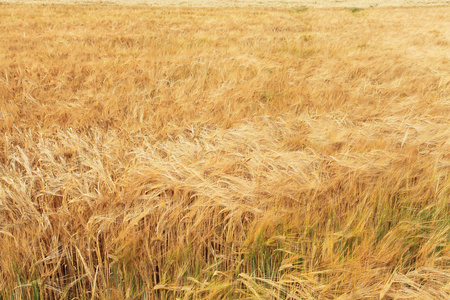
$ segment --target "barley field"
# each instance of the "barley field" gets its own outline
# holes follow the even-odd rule
[[[450,7],[380,8],[179,8],[90,5],[0,5],[0,299],[450,299]]]

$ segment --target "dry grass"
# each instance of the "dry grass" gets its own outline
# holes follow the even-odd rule
[[[0,15],[0,288],[4,299],[43,299],[60,298],[95,299],[222,299],[226,298],[271,299],[444,299],[450,298],[450,77],[449,72],[450,8],[370,9],[352,12],[348,9],[275,10],[271,9],[208,9],[89,6],[1,6]]]

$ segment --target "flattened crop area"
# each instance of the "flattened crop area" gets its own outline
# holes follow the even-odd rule
[[[189,8],[165,8],[102,6],[58,6],[0,5],[0,284],[1,298],[48,299],[72,298],[111,299],[336,299],[380,298],[385,299],[445,299],[450,296],[450,73],[450,7],[341,9]]]

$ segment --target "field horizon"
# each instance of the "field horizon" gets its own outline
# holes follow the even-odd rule
[[[191,0],[187,1],[181,0],[1,0],[0,4],[12,4],[51,5],[76,5],[129,6],[169,7],[176,8],[182,7],[201,8],[265,8],[290,9],[313,8],[360,8],[383,7],[427,7],[450,6],[450,0],[330,0],[266,0],[262,1],[248,0]]]
[[[450,299],[450,89],[450,7],[341,9],[295,8],[163,8],[113,6],[15,5],[1,4],[0,17],[0,299]]]

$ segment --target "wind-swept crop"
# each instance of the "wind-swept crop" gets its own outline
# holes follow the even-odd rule
[[[28,299],[289,299],[446,299],[450,294],[450,176],[450,141],[449,8],[367,9],[355,16],[346,9],[334,10],[212,9],[98,6],[36,6],[0,5],[0,290],[3,298]]]

